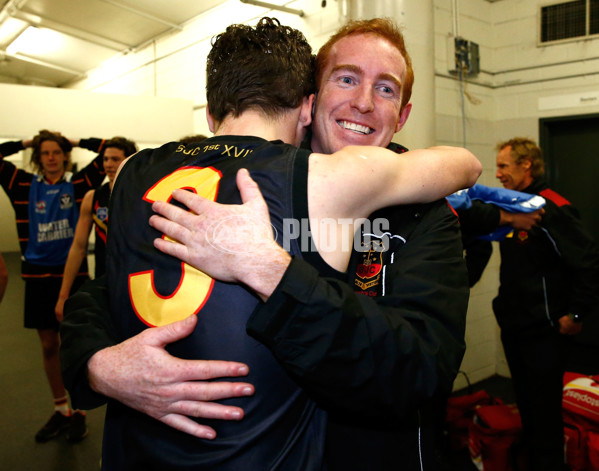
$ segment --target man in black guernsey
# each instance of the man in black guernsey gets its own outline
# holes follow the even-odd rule
[[[467,150],[443,147],[398,155],[379,147],[352,147],[330,156],[303,151],[282,142],[299,144],[312,117],[312,76],[310,48],[300,32],[263,18],[256,28],[234,25],[216,38],[207,63],[208,120],[216,137],[187,146],[176,143],[138,153],[123,165],[113,190],[107,252],[107,274],[111,316],[121,344],[95,353],[89,363],[90,384],[95,391],[110,396],[115,390],[111,369],[123,367],[120,352],[127,347],[129,338],[143,334],[148,327],[161,326],[186,318],[196,324],[192,334],[168,348],[176,358],[242,361],[251,369],[248,379],[257,392],[251,398],[231,399],[225,402],[245,408],[243,421],[210,423],[216,432],[214,441],[201,440],[167,426],[190,432],[193,426],[191,409],[183,409],[158,421],[119,402],[109,401],[106,418],[103,463],[105,469],[295,469],[299,470],[322,469],[325,417],[278,363],[267,348],[246,334],[245,325],[259,299],[244,287],[216,281],[154,248],[153,243],[162,233],[145,225],[153,211],[172,198],[186,203],[193,192],[215,202],[241,203],[235,180],[242,189],[252,184],[243,168],[247,168],[264,195],[277,238],[295,257],[300,255],[302,237],[285,239],[285,220],[306,221],[308,216],[317,222],[310,227],[315,247],[322,247],[333,238],[332,250],[321,253],[308,250],[303,256],[329,274],[346,269],[353,239],[353,225],[347,231],[347,221],[366,216],[378,208],[393,204],[431,201],[475,182],[481,166]],[[255,266],[257,278],[267,271]],[[256,290],[262,299],[270,295]],[[318,223],[326,217],[329,224]]]
[[[116,136],[106,142],[102,156],[103,168],[109,181],[97,188],[88,191],[83,198],[72,244],[69,250],[65,266],[55,311],[58,320],[62,321],[64,303],[69,296],[76,276],[81,265],[87,256],[88,240],[93,226],[95,235],[94,252],[94,277],[97,278],[105,274],[106,243],[108,216],[108,206],[113,183],[118,167],[123,160],[137,152],[136,143],[120,136]]]

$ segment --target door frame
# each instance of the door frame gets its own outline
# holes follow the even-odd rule
[[[599,113],[591,113],[589,114],[567,115],[563,116],[544,118],[539,118],[539,145],[543,152],[545,164],[545,173],[547,181],[550,186],[555,186],[556,172],[556,167],[557,163],[553,157],[549,152],[549,146],[550,138],[549,125],[556,122],[567,121],[574,121],[599,118]]]

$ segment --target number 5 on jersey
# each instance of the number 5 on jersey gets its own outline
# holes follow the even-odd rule
[[[209,298],[214,282],[212,278],[187,264],[181,262],[181,277],[178,285],[172,293],[166,296],[159,294],[156,290],[154,282],[154,270],[151,269],[129,275],[129,290],[131,303],[138,317],[146,324],[152,327],[165,325],[198,313]],[[183,167],[160,180],[144,194],[144,200],[151,204],[155,201],[169,201],[174,189],[188,189],[207,199],[216,200],[218,185],[222,175],[218,170],[210,167],[205,168],[197,167]],[[174,259],[172,263],[180,263]]]

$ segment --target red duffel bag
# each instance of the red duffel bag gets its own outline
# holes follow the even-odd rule
[[[566,454],[566,460],[572,471],[599,471],[599,382],[599,376],[589,376],[569,372],[564,375],[564,386],[562,403],[564,411],[564,427]]]
[[[479,407],[476,410],[473,422],[470,426],[469,433],[469,450],[472,461],[479,471],[514,471],[514,465],[518,459],[517,444],[520,440],[522,427],[518,408],[513,404],[500,404]]]

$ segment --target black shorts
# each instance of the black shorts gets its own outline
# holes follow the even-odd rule
[[[25,278],[24,324],[25,328],[39,329],[53,329],[58,331],[59,323],[56,318],[55,311],[55,307],[59,294],[62,281],[62,277],[45,277],[41,278]],[[79,288],[88,277],[79,277],[75,279],[72,292]]]

